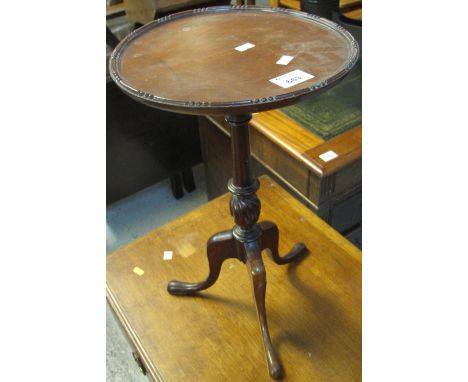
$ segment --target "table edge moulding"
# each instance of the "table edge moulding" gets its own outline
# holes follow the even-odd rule
[[[350,33],[340,25],[329,20],[315,15],[290,9],[249,6],[215,6],[176,13],[157,19],[132,32],[117,45],[110,58],[109,67],[111,77],[121,89],[136,100],[149,106],[180,113],[199,115],[222,115],[247,114],[279,108],[293,104],[311,96],[316,95],[335,84],[346,76],[359,59],[359,47],[356,41]],[[119,72],[119,65],[122,54],[132,41],[162,24],[199,14],[227,12],[232,10],[251,12],[274,12],[293,16],[299,19],[313,21],[340,33],[350,46],[350,56],[338,73],[310,86],[293,91],[274,96],[252,99],[234,100],[226,102],[208,102],[204,100],[190,100],[182,101],[160,97],[134,88],[123,79]]]
[[[261,203],[255,192],[259,189],[259,182],[252,174],[249,135],[249,122],[254,112],[272,109],[292,104],[334,85],[348,73],[357,61],[359,56],[359,47],[352,35],[339,25],[320,17],[288,9],[239,6],[223,6],[198,9],[179,13],[167,16],[145,25],[131,34],[118,45],[112,54],[110,61],[110,72],[113,79],[122,90],[132,97],[146,105],[180,113],[203,115],[223,114],[230,127],[233,164],[233,177],[228,184],[228,188],[231,193],[230,211],[235,223],[234,228],[213,234],[207,243],[207,253],[209,268],[208,276],[204,281],[198,282],[171,281],[167,286],[168,292],[173,295],[193,295],[212,286],[218,278],[224,261],[231,258],[237,259],[246,264],[250,276],[256,310],[260,325],[268,370],[271,377],[275,379],[282,379],[283,369],[279,358],[272,345],[267,322],[265,301],[266,283],[266,273],[261,253],[266,249],[274,262],[279,265],[287,264],[307,254],[308,250],[303,243],[296,243],[289,253],[283,256],[278,254],[279,230],[275,223],[268,221],[258,222],[261,208]],[[119,63],[125,51],[134,40],[155,28],[175,20],[202,15],[239,14],[239,12],[253,12],[266,17],[266,13],[290,16],[292,26],[296,20],[306,21],[324,28],[330,35],[343,37],[342,46],[347,48],[346,59],[338,56],[339,65],[335,71],[305,87],[296,84],[299,90],[282,93],[270,97],[213,102],[202,100],[188,100],[184,101],[165,98],[136,89],[125,82],[119,72]]]

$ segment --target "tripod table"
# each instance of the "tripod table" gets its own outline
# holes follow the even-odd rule
[[[260,183],[251,174],[248,124],[252,113],[286,106],[300,101],[334,85],[349,72],[358,59],[359,47],[351,35],[337,24],[314,15],[285,9],[238,6],[205,8],[174,14],[154,21],[138,29],[121,41],[112,54],[110,62],[110,72],[113,79],[122,90],[135,99],[149,106],[180,113],[199,115],[224,115],[230,126],[233,163],[233,176],[227,186],[231,193],[230,210],[235,222],[234,228],[213,234],[207,243],[209,274],[204,281],[196,283],[172,281],[167,286],[168,292],[174,295],[190,295],[208,288],[216,282],[224,259],[235,258],[246,264],[252,281],[254,297],[261,329],[269,373],[272,378],[279,379],[282,375],[282,366],[272,346],[267,324],[265,304],[266,275],[261,252],[266,249],[276,264],[286,264],[307,253],[307,248],[301,243],[297,243],[288,254],[282,257],[278,254],[279,231],[276,225],[269,221],[258,222],[261,205],[256,193]]]

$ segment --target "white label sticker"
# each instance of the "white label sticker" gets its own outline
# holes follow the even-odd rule
[[[276,64],[281,65],[287,65],[295,58],[292,56],[283,55],[276,63]]]
[[[269,80],[271,82],[283,88],[287,88],[291,87],[315,77],[314,75],[307,73],[298,69],[280,76]]]
[[[143,270],[140,268],[136,266],[135,268],[134,266],[133,272],[139,276],[142,276],[144,274],[144,270]]]
[[[172,260],[172,258],[173,252],[171,251],[164,251],[163,259],[166,260]]]
[[[338,154],[331,150],[328,151],[318,156],[324,161],[327,162],[339,156],[338,155]]]
[[[242,52],[243,52],[251,48],[255,47],[255,45],[251,43],[248,42],[235,48],[235,50]]]

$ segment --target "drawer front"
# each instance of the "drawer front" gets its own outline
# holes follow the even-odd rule
[[[305,198],[307,194],[309,171],[296,160],[273,144],[254,129],[250,129],[250,136],[252,159],[252,169],[255,176],[267,174],[277,180],[281,178],[280,183],[289,190],[293,189],[295,193],[299,193]],[[215,125],[209,118],[200,117],[199,122],[200,134],[203,160],[205,164],[208,198],[211,199],[227,191],[227,181],[232,175],[231,143],[228,133],[227,126],[223,126],[223,121],[218,121],[222,127]]]
[[[297,191],[306,196],[308,187],[309,177],[309,171],[303,164],[281,149],[274,143],[257,131],[251,128],[250,133],[251,151],[253,156],[274,172],[281,175],[281,176],[285,181],[293,186]]]
[[[346,236],[347,239],[360,249],[362,250],[362,227],[361,225],[357,227],[349,232]]]
[[[317,205],[321,205],[335,199],[340,195],[348,192],[362,183],[362,160],[358,159],[336,172],[321,178],[311,173],[309,184],[308,198]]]
[[[362,219],[362,193],[363,192],[359,191],[337,202],[332,204],[330,209],[328,222],[332,226],[339,232],[343,232],[350,229],[355,226],[361,223]]]

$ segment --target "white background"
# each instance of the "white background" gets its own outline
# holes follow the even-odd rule
[[[363,66],[363,146],[363,381],[467,381],[468,316],[467,177],[467,79],[466,2],[386,2],[364,1]],[[105,381],[105,160],[104,1],[86,1],[9,2],[2,5],[0,161],[1,316],[2,381]]]

